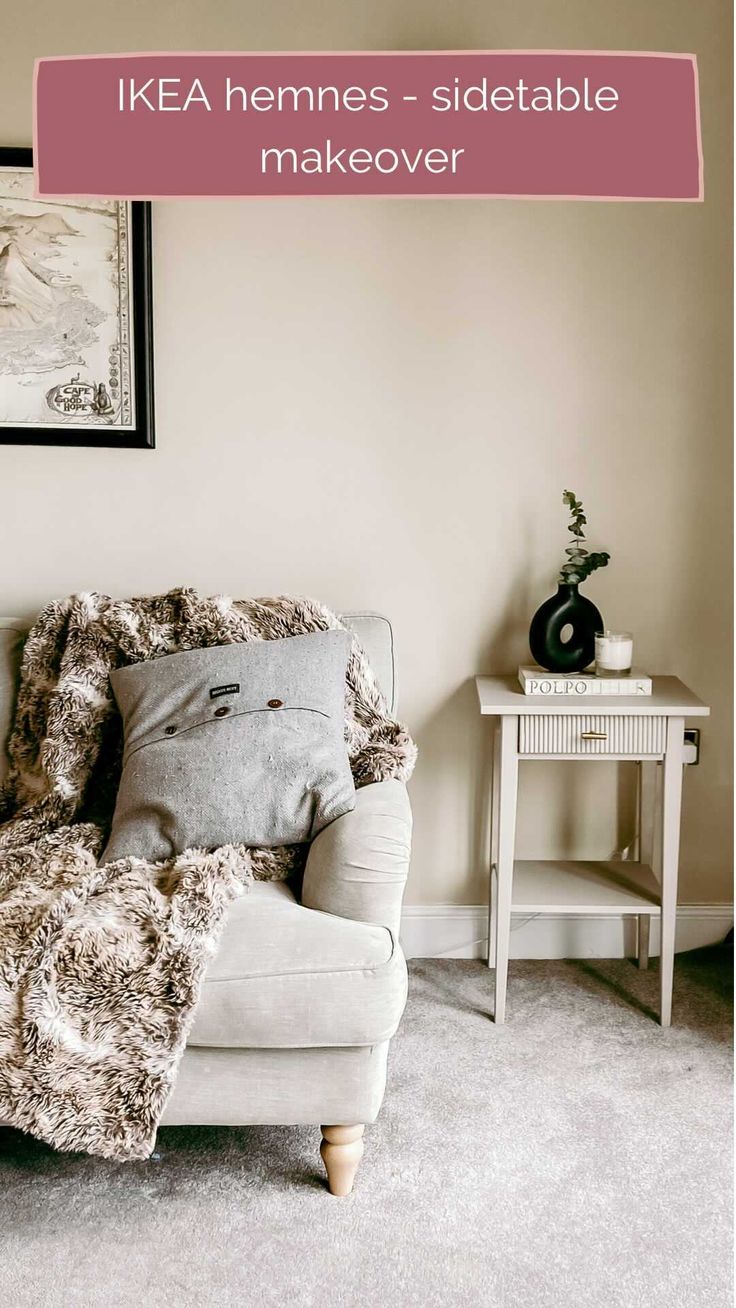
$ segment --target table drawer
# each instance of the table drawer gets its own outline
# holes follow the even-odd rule
[[[659,757],[664,753],[666,740],[666,720],[665,716],[645,715],[628,716],[597,714],[537,714],[520,716],[518,749],[521,756],[550,756],[561,755],[574,756],[609,755],[638,757],[650,755]]]

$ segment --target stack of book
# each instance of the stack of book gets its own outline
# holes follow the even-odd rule
[[[628,675],[600,677],[588,672],[569,674],[548,672],[538,666],[520,666],[518,672],[520,685],[526,695],[550,697],[617,696],[647,696],[652,694],[652,682],[651,677],[634,668]]]

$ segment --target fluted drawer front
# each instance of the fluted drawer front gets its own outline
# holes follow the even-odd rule
[[[593,714],[555,715],[540,714],[519,717],[519,753],[523,755],[630,755],[634,757],[663,754],[665,746],[666,719],[661,716],[612,716]]]

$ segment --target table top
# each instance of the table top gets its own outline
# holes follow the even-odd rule
[[[524,694],[516,676],[476,676],[476,684],[481,714],[489,716],[593,713],[602,715],[703,717],[710,715],[710,708],[675,676],[652,677],[652,695],[625,696],[617,695],[533,696]]]

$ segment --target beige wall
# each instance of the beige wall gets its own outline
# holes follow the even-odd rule
[[[0,447],[0,611],[29,615],[50,596],[92,586],[121,594],[184,583],[234,593],[309,592],[335,606],[375,607],[392,615],[397,629],[403,712],[422,746],[415,782],[416,840],[410,902],[479,902],[484,896],[486,732],[476,716],[471,678],[478,671],[512,669],[525,656],[529,616],[550,591],[565,538],[561,490],[572,486],[586,501],[595,545],[612,551],[612,566],[587,586],[609,623],[634,629],[639,664],[680,675],[712,704],[715,716],[703,729],[702,765],[687,774],[682,897],[694,901],[729,900],[730,623],[729,6],[716,0],[569,0],[551,5],[542,0],[370,0],[298,0],[104,4],[29,0],[5,26],[0,84],[0,142],[30,143],[32,59],[38,55],[140,49],[572,47],[695,51],[700,63],[706,186],[705,205],[342,200],[158,204],[154,209],[158,449],[153,453]],[[618,841],[606,802],[616,796],[613,768],[531,766],[523,781],[520,845],[528,854],[558,849],[607,854]]]

